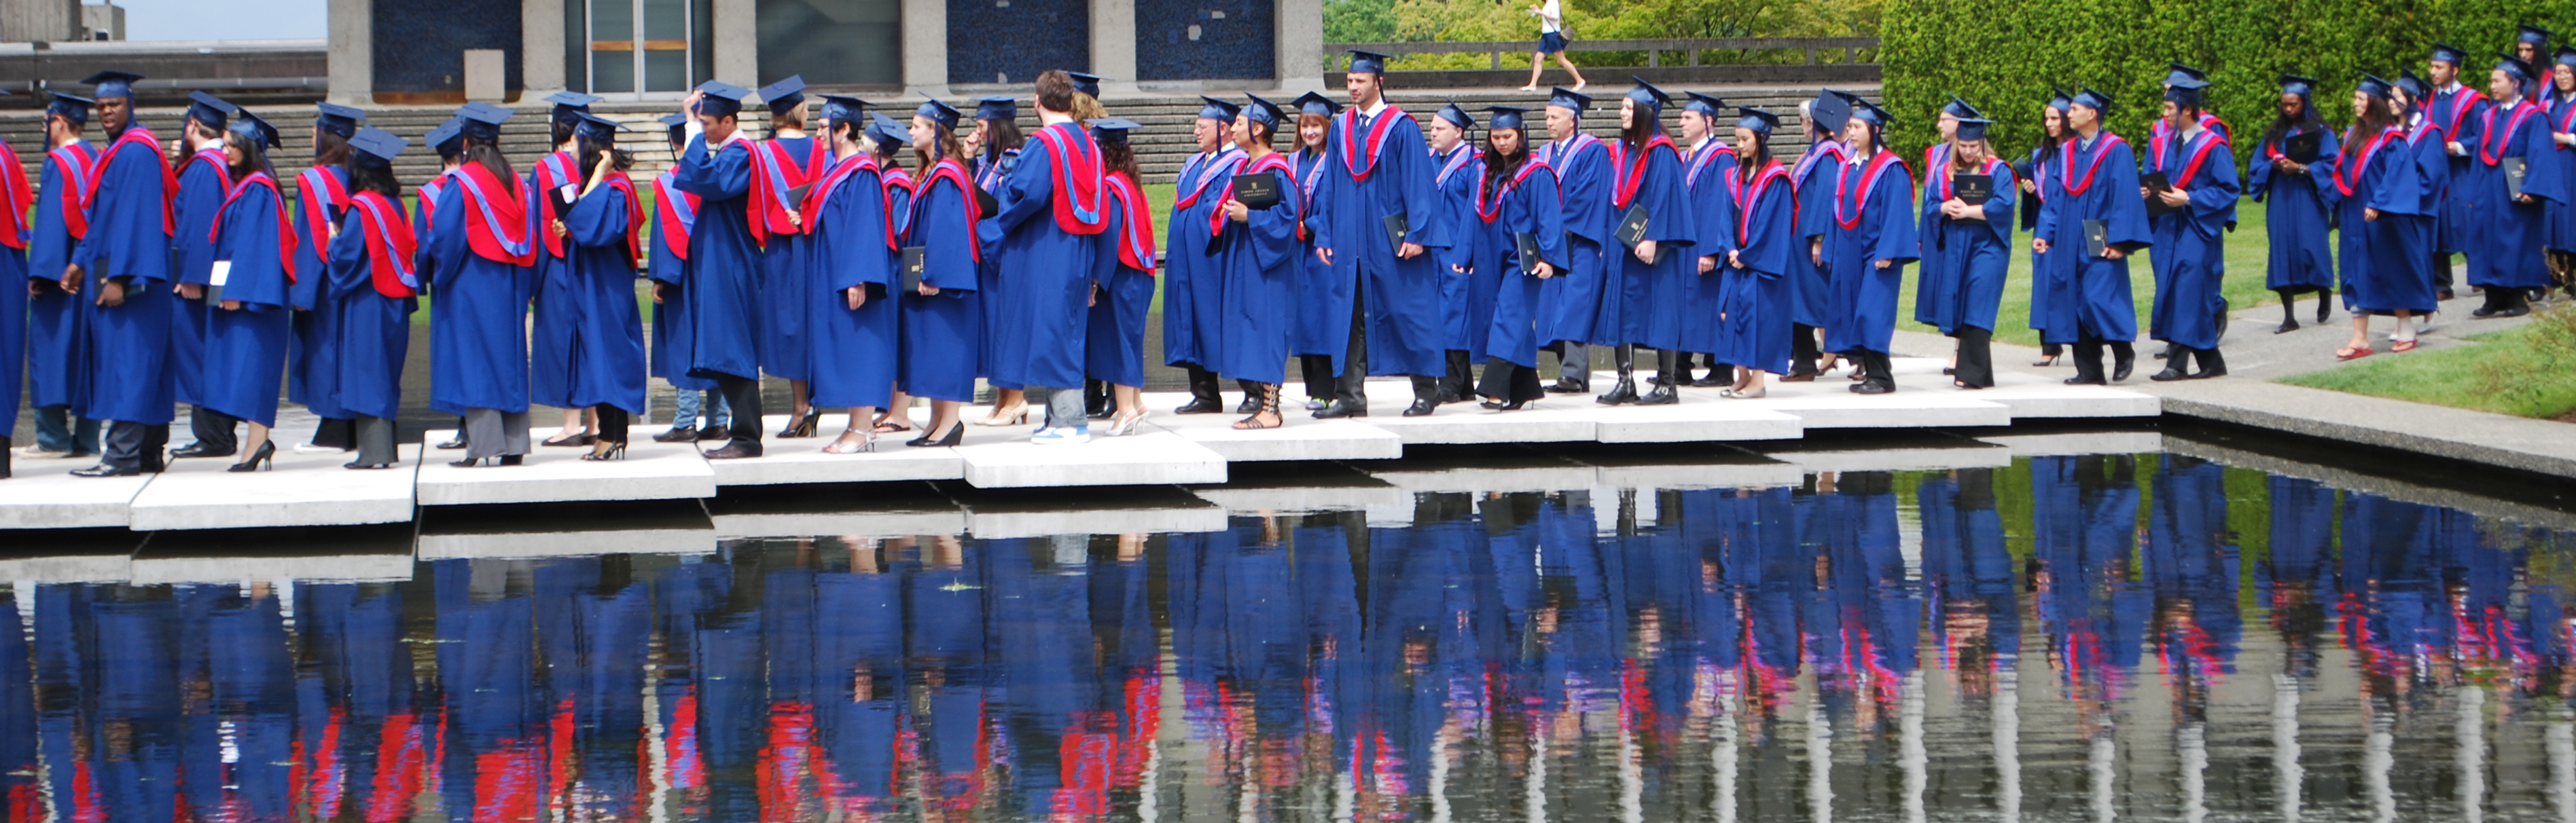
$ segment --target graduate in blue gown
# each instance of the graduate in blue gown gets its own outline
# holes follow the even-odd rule
[[[1550,393],[1587,394],[1591,367],[1588,341],[1601,308],[1604,269],[1614,241],[1610,236],[1617,219],[1608,205],[1614,183],[1610,145],[1581,130],[1581,118],[1592,98],[1568,89],[1554,88],[1543,113],[1548,140],[1532,149],[1533,159],[1549,168],[1555,175],[1560,196],[1567,267],[1541,283],[1537,327],[1538,341],[1559,356],[1557,378],[1545,389]]]
[[[353,151],[348,142],[365,116],[362,110],[325,102],[318,104],[313,130],[315,162],[296,176],[295,231],[298,235],[297,258],[299,270],[322,271],[332,228],[340,223],[348,206],[346,165]],[[336,392],[329,382],[338,372],[335,352],[327,342],[336,337],[334,308],[320,299],[322,279],[299,280],[292,292],[294,334],[288,379],[288,401],[303,405],[321,418],[311,439],[301,447],[308,451],[346,450],[353,447],[350,415],[333,405]]]
[[[1830,224],[1835,195],[1849,164],[1849,153],[1839,139],[1850,115],[1850,106],[1829,89],[1799,106],[1809,141],[1808,147],[1791,169],[1791,178],[1796,196],[1793,263],[1797,267],[1790,279],[1793,365],[1784,382],[1811,382],[1819,372],[1821,333],[1825,323],[1830,277],[1822,255],[1822,242]]]
[[[1298,107],[1295,151],[1290,152],[1298,183],[1301,252],[1296,294],[1317,295],[1333,287],[1332,268],[1315,253],[1316,227],[1326,221],[1320,210],[1329,203],[1319,196],[1332,153],[1333,125],[1342,108],[1339,103],[1317,92],[1307,92],[1291,103]],[[1334,355],[1344,340],[1328,340],[1325,303],[1310,299],[1299,299],[1296,304],[1295,334],[1292,345],[1297,353],[1309,411],[1322,408],[1334,394]]]
[[[1982,113],[1956,95],[1951,95],[1948,102],[1936,113],[1936,138],[1924,148],[1922,161],[1908,169],[1919,176],[1915,195],[1920,214],[1917,231],[1921,257],[1916,268],[1918,284],[1913,322],[1937,327],[1939,315],[1953,310],[1945,296],[1956,292],[1957,276],[1947,269],[1949,260],[1943,259],[1939,221],[1944,210],[1940,187],[1948,181],[1959,123],[1964,118],[1984,119]],[[1951,359],[1954,372],[1959,355],[1954,351]]]
[[[889,407],[898,369],[900,320],[894,295],[900,281],[897,224],[875,155],[866,150],[864,104],[853,97],[824,96],[823,115],[833,158],[807,193],[804,210],[815,286],[806,326],[811,347],[812,398],[816,406],[844,407],[849,413],[847,428],[825,451],[846,454],[873,448],[876,409]]]
[[[1482,153],[1469,143],[1476,124],[1474,117],[1453,100],[1435,112],[1426,131],[1440,205],[1437,215],[1447,236],[1458,239],[1435,256],[1440,279],[1439,309],[1447,348],[1439,402],[1462,402],[1471,396],[1470,352],[1479,351],[1492,314],[1496,273],[1474,267],[1473,225],[1475,182],[1482,174],[1477,165]]]
[[[0,406],[14,415],[25,387],[29,348],[29,297],[36,281],[30,278],[27,266],[28,237],[27,208],[34,198],[14,149],[0,141],[0,255]],[[0,480],[11,476],[12,447],[10,433],[0,431]]]
[[[2163,174],[2168,187],[2144,193],[2172,211],[2150,219],[2155,248],[2151,260],[2157,287],[2151,310],[2150,337],[2173,344],[2167,367],[2149,379],[2160,381],[2217,377],[2228,373],[2217,345],[2226,318],[2220,283],[2224,274],[2224,233],[2235,224],[2235,205],[2241,191],[2233,151],[2225,135],[2200,124],[2207,82],[2179,73],[2168,79],[2163,117],[2171,133],[2149,143],[2150,168]],[[2196,361],[2198,370],[2191,370],[2185,359]]]
[[[1707,277],[1725,277],[1719,305],[1722,319],[1721,361],[1736,368],[1722,397],[1750,399],[1766,396],[1765,375],[1788,376],[1797,339],[1798,281],[1814,269],[1797,228],[1798,197],[1789,168],[1770,155],[1769,138],[1779,127],[1779,116],[1767,111],[1741,107],[1733,131],[1735,161],[1728,170],[1727,222],[1710,227],[1723,258]]]
[[[642,324],[633,294],[638,264],[643,256],[644,203],[626,171],[633,159],[615,147],[617,122],[583,113],[576,127],[575,173],[566,180],[579,186],[569,208],[546,231],[557,232],[568,253],[560,262],[561,282],[568,287],[557,294],[557,302],[568,303],[570,338],[565,349],[541,354],[564,367],[558,395],[536,397],[536,402],[568,409],[590,409],[598,419],[592,452],[585,459],[617,459],[623,456],[631,418],[644,412],[646,371]]]
[[[1321,419],[1366,416],[1365,379],[1377,375],[1411,375],[1415,398],[1404,414],[1423,417],[1437,410],[1438,378],[1444,371],[1438,272],[1432,250],[1453,245],[1442,224],[1431,217],[1440,212],[1434,172],[1419,123],[1384,99],[1384,55],[1354,51],[1345,82],[1353,101],[1337,122],[1332,152],[1341,168],[1327,173],[1322,198],[1330,201],[1317,249],[1335,268],[1333,293],[1300,297],[1331,301],[1327,322],[1348,324],[1347,344],[1336,367],[1340,382],[1334,402],[1314,414]],[[1387,220],[1405,214],[1401,238],[1396,237]]]
[[[2489,73],[2489,91],[2494,104],[2485,112],[2467,180],[2457,182],[2468,186],[2476,214],[2467,281],[2482,290],[2486,303],[2470,313],[2475,317],[2510,317],[2528,314],[2528,293],[2553,285],[2544,250],[2547,239],[2547,203],[2569,201],[2568,180],[2560,166],[2566,162],[2557,149],[2547,113],[2531,99],[2541,78],[2537,69],[2518,59],[2504,56]],[[2509,159],[2519,158],[2526,174],[2519,195],[2508,191]]]
[[[196,442],[172,451],[172,457],[229,456],[236,447],[227,425],[215,432],[219,420],[208,418],[199,426],[205,361],[206,329],[210,310],[203,296],[215,259],[213,233],[216,217],[232,189],[233,179],[221,145],[230,116],[237,108],[210,93],[193,91],[182,124],[181,140],[188,153],[179,162],[179,192],[172,198],[173,246],[181,289],[173,313],[172,361],[178,402],[191,405],[191,432]]]
[[[1683,264],[1685,271],[1680,337],[1681,358],[1678,379],[1682,385],[1733,386],[1736,376],[1729,360],[1729,325],[1722,319],[1724,295],[1728,284],[1723,267],[1737,214],[1734,198],[1742,158],[1720,138],[1733,136],[1728,122],[1720,123],[1726,107],[1722,99],[1691,91],[1677,113],[1681,134],[1684,190],[1700,241]],[[1711,371],[1703,381],[1691,380],[1689,353],[1709,356]]]
[[[2249,162],[2247,193],[2256,201],[2265,203],[2268,249],[2265,287],[2280,296],[2284,317],[2275,334],[2299,329],[2295,314],[2296,296],[2312,292],[2319,295],[2316,322],[2323,323],[2331,306],[2335,278],[2332,249],[2328,237],[2333,222],[2321,189],[2331,184],[2330,175],[2338,146],[2315,105],[2314,92],[2320,83],[2309,78],[2286,74],[2280,78],[2279,115],[2264,133]],[[2304,164],[2284,152],[2288,140],[2307,134],[2320,134],[2316,157]]]
[[[1558,196],[1558,180],[1554,170],[1533,154],[1524,124],[1525,109],[1500,106],[1488,108],[1490,116],[1475,203],[1475,264],[1500,273],[1493,313],[1481,353],[1488,360],[1476,390],[1488,409],[1514,411],[1545,395],[1536,376],[1546,285],[1569,270],[1564,210]],[[1519,239],[1528,236],[1539,260],[1523,259]]]
[[[2127,141],[2106,129],[2103,120],[2113,103],[2107,95],[2087,87],[2071,98],[2067,114],[2074,136],[2060,147],[2059,159],[2045,176],[2039,222],[2033,237],[2033,249],[2042,256],[2034,268],[2034,308],[2030,323],[2045,342],[2072,344],[2077,374],[2069,383],[2098,385],[2126,379],[2134,365],[2135,311],[2129,283],[2127,256],[2153,243],[2139,189],[2136,162]],[[2088,226],[2100,229],[2104,248],[2097,256],[2089,249]],[[2107,345],[2113,356],[2112,372],[2105,376],[2100,356]]]
[[[2429,122],[2440,131],[2447,167],[2445,188],[2437,194],[2440,207],[2436,222],[2434,270],[2437,300],[2452,297],[2454,282],[2451,255],[2477,256],[2473,191],[2468,186],[2484,122],[2493,104],[2477,86],[2484,85],[2469,77],[2475,71],[2465,50],[2436,42],[2427,57],[2427,77],[2431,87],[2422,102]]]
[[[193,426],[201,433],[198,443],[231,442],[234,424],[248,422],[247,455],[233,469],[250,472],[272,457],[276,447],[268,438],[275,419],[289,339],[289,289],[303,278],[325,276],[320,271],[298,271],[297,244],[301,241],[286,218],[285,199],[273,176],[266,152],[277,146],[275,128],[245,112],[221,140],[229,176],[239,179],[223,202],[220,217],[208,226],[217,263],[226,273],[207,325],[205,373]]]
[[[1683,178],[1685,169],[1676,146],[1663,131],[1660,112],[1671,101],[1668,94],[1640,80],[1620,101],[1621,137],[1611,146],[1612,172],[1608,204],[1612,229],[1641,206],[1647,218],[1643,233],[1632,246],[1616,236],[1605,250],[1601,299],[1589,343],[1614,346],[1617,382],[1595,400],[1608,406],[1629,403],[1657,405],[1678,403],[1677,383],[1685,376],[1679,358],[1686,315],[1713,307],[1689,303],[1696,272],[1697,229]],[[1632,377],[1635,351],[1639,346],[1656,352],[1657,387],[1640,397]]]
[[[2022,231],[2034,231],[2037,225],[2047,176],[2072,132],[2065,122],[2072,95],[2061,87],[2052,86],[2053,97],[2041,109],[2041,138],[2026,158],[2015,165],[2021,203],[2018,223]],[[2062,344],[2043,341],[2041,345],[2042,359],[2034,362],[2033,366],[2054,366],[2064,354]],[[2033,288],[2030,297],[2032,315],[2036,315],[2040,308],[2041,292]],[[2037,251],[2030,251],[2031,271],[2040,271],[2044,259]]]
[[[1090,314],[1086,345],[1086,375],[1113,388],[1112,420],[1107,435],[1130,435],[1149,412],[1141,398],[1144,375],[1144,339],[1156,287],[1156,245],[1150,205],[1137,181],[1142,177],[1129,138],[1142,125],[1119,117],[1092,121],[1093,134],[1100,145],[1113,207],[1108,211],[1112,228],[1101,235],[1095,296]],[[1304,254],[1309,249],[1301,239],[1295,253]]]
[[[651,342],[647,364],[648,375],[668,381],[678,399],[672,428],[654,436],[655,442],[692,442],[729,436],[729,418],[719,411],[723,402],[712,379],[691,376],[683,357],[691,347],[682,339],[689,331],[686,269],[693,225],[699,212],[700,198],[677,188],[675,169],[667,169],[653,178],[653,207],[645,276],[652,282]],[[687,115],[671,114],[660,118],[674,160],[685,150]]]
[[[526,216],[532,194],[498,149],[499,126],[511,112],[489,104],[469,103],[458,111],[465,120],[465,148],[459,168],[449,174],[432,210],[433,222],[416,279],[433,289],[432,409],[465,417],[467,455],[451,465],[474,466],[489,458],[504,466],[519,465],[528,450],[529,362],[524,318],[532,260],[541,249]]]
[[[2576,192],[2576,160],[2571,160],[2566,153],[2576,150],[2576,47],[2559,46],[2548,65],[2542,100],[2553,146],[2560,153],[2558,165],[2567,191]],[[2548,225],[2546,233],[2554,284],[2562,288],[2571,285],[2570,272],[2576,270],[2576,203],[2549,201],[2547,205]]]
[[[904,247],[921,249],[924,266],[918,290],[901,296],[900,393],[931,399],[932,414],[920,437],[906,443],[912,446],[955,445],[962,437],[957,410],[974,399],[976,370],[986,359],[981,350],[989,336],[982,329],[985,279],[979,276],[980,261],[991,253],[978,247],[973,226],[980,214],[976,188],[958,157],[954,129],[961,112],[935,99],[922,104],[913,116],[908,135],[923,171],[915,185],[905,221]]]
[[[1853,154],[1833,197],[1832,220],[1826,231],[1822,253],[1830,271],[1825,350],[1845,355],[1858,362],[1866,378],[1850,388],[1858,394],[1884,394],[1895,390],[1888,353],[1896,319],[1896,297],[1901,285],[1904,265],[1916,259],[1918,246],[1911,174],[1884,144],[1883,133],[1891,121],[1884,109],[1853,96],[1853,110],[1842,133],[1845,149]]]
[[[807,133],[808,109],[804,101],[801,74],[761,88],[758,94],[769,113],[770,136],[751,145],[750,225],[761,246],[760,303],[768,318],[758,345],[763,372],[789,381],[792,412],[778,438],[814,437],[817,411],[808,401],[812,348],[804,322],[814,290],[811,266],[804,260],[810,245],[796,196],[819,178],[828,162],[829,146]]]
[[[576,134],[590,105],[601,98],[565,90],[542,99],[551,105],[548,122],[550,151],[531,163],[525,175],[532,198],[528,215],[531,229],[542,241],[529,274],[534,304],[530,326],[530,388],[533,401],[562,409],[561,430],[542,445],[564,447],[591,445],[598,433],[596,420],[586,422],[586,407],[570,403],[583,322],[584,289],[571,259],[578,247],[552,228],[569,217],[570,201],[581,189],[589,168],[580,159]]]
[[[93,99],[52,91],[45,115],[46,146],[39,177],[41,196],[34,196],[35,210],[25,241],[26,273],[30,283],[27,361],[28,402],[35,412],[37,453],[88,457],[99,453],[99,421],[74,414],[71,405],[85,375],[86,348],[81,344],[88,326],[87,301],[64,287],[65,268],[77,239],[71,227],[84,224],[85,211],[80,204],[97,151],[84,137]]]
[[[2018,192],[2010,165],[1997,156],[1987,138],[1993,122],[1980,118],[1962,118],[1949,149],[1942,153],[1943,165],[1925,170],[1932,180],[1925,190],[1938,199],[1924,223],[1933,236],[1922,241],[1923,253],[1941,257],[1940,278],[1924,277],[1918,289],[1916,318],[1959,340],[1953,383],[1959,389],[1984,389],[1995,385],[1990,345],[2012,253],[2013,221]],[[1957,196],[1957,175],[1984,174],[1992,180],[1992,196],[1981,203],[1969,203]]]
[[[2353,315],[2354,335],[2335,356],[2347,360],[2373,352],[2366,333],[2372,314],[2395,313],[2400,320],[2392,334],[2393,349],[2403,351],[2414,347],[2415,329],[2405,319],[2436,308],[2435,284],[2429,273],[2430,253],[2416,220],[2435,216],[2438,178],[2428,154],[2439,141],[2439,131],[2424,123],[2411,132],[2398,118],[2404,108],[2393,96],[2405,93],[2387,81],[2366,74],[2355,93],[2355,124],[2347,132],[2332,170],[2330,185],[2321,190],[2337,212],[2340,225],[2338,263],[2347,306]]]
[[[752,172],[751,143],[740,131],[739,114],[748,90],[711,80],[685,100],[688,136],[675,177],[675,189],[699,198],[697,216],[691,228],[686,281],[680,288],[689,304],[686,334],[673,341],[687,348],[675,354],[673,366],[696,378],[715,380],[733,416],[729,444],[706,453],[711,460],[761,456],[758,344],[767,315],[760,308],[759,240],[748,220]]]
[[[977,99],[974,114],[974,127],[961,140],[969,174],[982,197],[998,197],[1004,182],[1016,168],[1027,141],[1017,122],[1017,99],[1010,95],[995,95]],[[979,302],[981,343],[978,348],[978,372],[993,388],[992,412],[976,425],[991,426],[1016,425],[1025,421],[1026,399],[1021,386],[991,381],[993,356],[1000,331],[1002,305],[996,300]],[[999,294],[1001,269],[998,255],[978,262],[979,293]]]
[[[1280,403],[1294,315],[1280,310],[1292,301],[1296,270],[1298,205],[1288,194],[1296,183],[1290,159],[1272,149],[1277,127],[1287,119],[1284,112],[1270,101],[1247,94],[1249,100],[1231,126],[1232,139],[1246,154],[1235,176],[1270,174],[1281,197],[1257,209],[1235,197],[1236,187],[1231,179],[1209,195],[1219,198],[1218,212],[1211,216],[1212,255],[1223,278],[1219,328],[1221,336],[1214,365],[1218,373],[1253,383],[1261,404],[1252,415],[1234,424],[1236,429],[1263,429],[1281,426]]]
[[[159,471],[174,409],[174,381],[169,365],[173,277],[168,199],[176,182],[153,134],[135,121],[131,83],[140,76],[109,70],[85,80],[97,86],[99,122],[112,142],[103,152],[87,198],[87,222],[72,233],[80,239],[64,272],[65,286],[85,296],[89,323],[83,344],[85,378],[72,403],[74,414],[110,422],[100,464],[72,472],[83,477],[123,476]]]
[[[1086,329],[1098,248],[1095,236],[1107,229],[1105,174],[1096,142],[1071,114],[1074,91],[1069,77],[1053,69],[1037,79],[1037,103],[1041,124],[996,196],[997,210],[977,223],[978,241],[987,252],[1001,255],[1002,281],[1011,286],[992,298],[1004,302],[990,360],[995,383],[1023,387],[1032,403],[1048,400],[1048,424],[1031,438],[1035,444],[1087,443],[1089,432],[1081,394]]]
[[[1246,159],[1242,147],[1227,135],[1241,107],[1231,101],[1202,97],[1204,105],[1193,121],[1192,135],[1198,150],[1185,161],[1176,182],[1176,197],[1167,222],[1168,248],[1163,274],[1162,345],[1167,365],[1180,367],[1186,372],[1191,400],[1174,411],[1178,414],[1210,414],[1222,410],[1216,366],[1223,340],[1223,276],[1219,259],[1211,253],[1213,216],[1221,204],[1220,192]],[[1306,292],[1300,300],[1312,300],[1314,293]]]

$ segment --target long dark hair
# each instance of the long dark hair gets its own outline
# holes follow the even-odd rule
[[[373,163],[361,162],[353,153],[351,161],[342,167],[348,179],[348,187],[351,192],[370,191],[378,193],[399,205],[402,197],[401,185],[397,180],[389,163]]]
[[[2069,113],[2052,105],[2044,107],[2042,118],[2042,139],[2036,153],[2037,162],[2044,163],[2055,159],[2072,131]],[[2047,118],[2049,113],[2056,113],[2058,121],[2057,131],[2051,134],[2048,129]]]
[[[348,139],[334,132],[316,128],[314,165],[322,166],[346,164],[353,152],[348,143]]]
[[[1131,183],[1141,187],[1142,176],[1132,146],[1124,142],[1114,144],[1104,143],[1099,144],[1106,170],[1110,172],[1124,174]]]
[[[629,153],[615,148],[611,145],[600,145],[587,140],[582,140],[577,143],[577,173],[582,183],[587,185],[603,151],[610,155],[612,169],[618,171],[626,171],[632,167],[633,159]]]
[[[1483,158],[1485,165],[1485,191],[1499,196],[1503,181],[1514,177],[1527,162],[1530,154],[1530,141],[1524,129],[1508,129],[1521,135],[1516,151],[1506,155],[1494,147],[1493,135],[1505,129],[1492,129],[1488,128],[1484,145]]]
[[[1014,120],[996,118],[982,121],[987,124],[985,139],[980,146],[985,162],[996,162],[1005,152],[1019,149],[1025,144],[1025,137]]]
[[[1659,115],[1652,111],[1649,106],[1640,104],[1635,106],[1635,111],[1628,126],[1623,127],[1620,131],[1619,139],[1628,151],[1638,151],[1654,136],[1663,133],[1663,126]]]
[[[1751,182],[1762,169],[1764,161],[1770,159],[1770,133],[1763,131],[1754,131],[1755,160],[1751,162],[1744,162],[1739,154],[1738,162],[1740,179],[1745,182]]]
[[[2301,94],[2302,104],[2301,117],[2296,120],[2277,114],[2277,96],[2275,100],[2276,118],[2262,135],[2262,144],[2275,144],[2297,131],[2312,128],[2323,128],[2324,124],[2316,106],[2313,94]]]
[[[237,181],[248,176],[251,172],[265,172],[273,179],[277,176],[264,148],[260,141],[242,136],[238,133],[227,130],[221,135],[225,144],[240,151],[243,156],[243,162],[228,169],[232,177]]]
[[[2357,158],[2362,145],[2391,126],[2395,125],[2395,115],[2390,111],[2389,98],[2384,95],[2369,94],[2370,105],[2365,106],[2355,123],[2346,133],[2342,148],[2343,156]]]
[[[506,156],[498,149],[497,140],[480,139],[469,136],[464,139],[464,148],[461,154],[461,161],[480,164],[498,180],[505,184],[516,175]]]
[[[922,151],[917,146],[914,151],[920,173],[927,176],[935,163],[944,158],[957,158],[961,150],[959,140],[953,129],[939,124],[933,120],[932,125],[936,133],[935,143],[939,153],[935,155]],[[1007,121],[987,121],[991,122],[1009,122]],[[967,196],[973,196],[970,190]]]

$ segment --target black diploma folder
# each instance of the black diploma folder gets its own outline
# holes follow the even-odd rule
[[[786,204],[788,209],[802,209],[806,195],[812,184],[791,187],[786,194]]]
[[[1406,241],[1409,225],[1406,213],[1399,213],[1388,215],[1382,221],[1389,237],[1391,250],[1400,251],[1402,246]]]
[[[2289,160],[2302,164],[2314,164],[2321,156],[2324,132],[2320,130],[2312,130],[2284,138],[2282,152]]]
[[[2107,237],[2107,220],[2089,219],[2082,221],[2087,257],[2103,258],[2108,248]]]
[[[1281,202],[1282,196],[1277,184],[1277,176],[1267,172],[1234,175],[1231,182],[1234,200],[1241,202],[1251,209],[1268,209]]]
[[[220,306],[231,266],[231,259],[214,261],[210,270],[208,283],[203,288],[203,300],[207,306]]]
[[[1646,207],[1642,204],[1631,206],[1623,215],[1619,223],[1614,230],[1614,237],[1622,246],[1632,249],[1645,239],[1651,216]]]
[[[2510,156],[2502,159],[2498,165],[2503,172],[2509,198],[2519,198],[2523,193],[2527,176],[2527,162],[2524,157]]]
[[[552,200],[557,218],[560,219],[568,215],[579,195],[580,189],[579,184],[564,184],[553,189],[549,195]]]
[[[2160,197],[2161,193],[2172,188],[2165,174],[2159,170],[2142,173],[2140,180],[2141,184],[2149,192],[2144,201],[2150,218],[2161,216],[2178,210],[2163,203]]]
[[[1991,174],[1970,174],[1958,173],[1951,176],[1953,196],[1967,204],[1981,206],[1995,196],[1995,182]]]
[[[1522,271],[1526,274],[1535,274],[1537,267],[1542,264],[1541,252],[1534,234],[1526,232],[1515,232],[1516,249]]]
[[[925,246],[908,246],[901,248],[900,293],[917,294],[925,273]]]

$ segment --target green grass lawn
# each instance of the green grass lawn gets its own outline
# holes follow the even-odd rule
[[[2533,322],[2513,329],[2468,337],[2477,344],[2416,352],[2403,357],[2374,356],[2349,365],[2279,379],[2287,384],[2527,417],[2565,419],[2576,410],[2576,370],[2566,366],[2576,355],[2576,309],[2562,308],[2540,313]]]

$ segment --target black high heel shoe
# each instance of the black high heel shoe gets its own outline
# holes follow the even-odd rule
[[[258,471],[265,465],[269,469],[274,470],[273,460],[275,453],[275,441],[265,441],[245,460],[227,467],[226,472],[240,473]]]
[[[791,421],[787,427],[779,431],[775,436],[781,439],[807,438],[815,436],[819,418],[819,407],[810,407],[804,415]]]
[[[952,422],[946,435],[933,439],[926,429],[921,436],[905,442],[906,447],[953,447],[961,444],[964,423],[961,419]]]
[[[622,460],[626,457],[627,442],[612,442],[605,451],[594,450],[581,455],[581,459],[585,461],[601,461]]]

